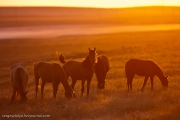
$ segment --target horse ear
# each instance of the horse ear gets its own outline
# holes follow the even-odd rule
[[[58,52],[56,50],[56,55],[58,55]]]
[[[56,54],[59,60],[60,54],[60,53],[56,51]]]
[[[94,47],[94,51],[96,51],[96,47]]]
[[[90,52],[90,48],[89,46],[89,50]]]
[[[73,98],[76,98],[76,94],[73,90]]]

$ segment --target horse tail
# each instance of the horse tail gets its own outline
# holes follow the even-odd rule
[[[22,70],[22,68],[20,67],[18,67],[15,72],[15,78],[19,91],[20,94],[24,93],[23,92],[23,84],[21,83],[23,83],[21,74]]]
[[[56,53],[60,62],[64,64],[66,63],[65,59],[63,54],[61,54],[56,51]]]
[[[34,76],[36,88],[35,87],[36,95],[36,100],[37,98],[37,94],[39,83],[39,79],[40,77],[37,70],[38,68],[37,69],[38,63],[37,61],[35,64],[34,62]]]
[[[128,80],[129,75],[127,74],[129,74],[128,69],[128,62],[126,62],[125,67],[125,73],[127,80],[127,85],[129,85],[129,78]]]
[[[34,67],[38,64],[36,63],[38,62],[34,63]]]
[[[37,70],[36,66],[37,67],[38,62],[34,63],[34,73],[35,83],[38,88],[39,82],[39,78],[40,78],[38,74]]]

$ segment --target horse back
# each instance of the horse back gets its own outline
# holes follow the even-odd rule
[[[147,75],[149,76],[151,75],[155,75],[156,73],[159,69],[158,65],[152,61],[150,60],[143,60],[135,59],[131,59],[127,61],[125,67],[126,75],[131,74],[135,75],[135,74],[139,76],[143,76]]]
[[[69,60],[71,61],[67,61],[63,66],[64,69],[67,75],[74,79],[81,79],[82,77],[81,78],[82,72],[82,62],[77,61],[73,60]]]
[[[43,61],[41,61],[34,64],[34,74],[35,78],[41,78],[43,81],[48,82],[52,82],[51,78],[52,80],[51,75],[51,69],[52,63],[47,62]]]
[[[11,78],[12,86],[17,88],[18,87],[19,89],[20,85],[23,90],[24,93],[25,87],[28,81],[28,76],[29,78],[27,70],[23,64],[19,63],[18,64],[14,64],[11,68],[11,73],[10,74]]]
[[[64,71],[60,65],[56,63],[52,63],[51,70],[51,74],[52,80],[55,80],[58,84],[60,81],[61,80],[66,80],[67,77]]]
[[[106,56],[101,56],[103,55],[100,56],[97,58],[98,60],[96,64],[95,65],[95,72],[96,76],[102,76],[100,75],[106,76],[106,74],[109,70],[109,62]]]
[[[94,73],[92,69],[85,68],[82,64],[83,62],[76,61],[72,60],[68,61],[63,65],[63,67],[64,69],[68,76],[69,76],[73,79],[80,80],[84,79],[88,79],[92,78],[93,74]]]
[[[98,57],[99,59],[102,63],[102,64],[104,67],[106,74],[109,70],[109,62],[107,57],[102,55]]]

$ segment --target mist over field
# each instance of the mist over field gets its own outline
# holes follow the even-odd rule
[[[43,7],[0,7],[0,39],[26,38],[55,38],[61,36],[76,35],[105,34],[112,33],[146,31],[158,31],[179,30],[180,28],[179,20],[180,12],[179,14],[180,8],[178,7],[154,7],[120,8],[109,9],[91,8],[79,8]]]
[[[1,7],[0,10],[0,93],[0,117],[4,120],[4,115],[51,115],[40,119],[90,119],[107,120],[111,119],[124,120],[178,120],[180,119],[180,66],[180,38],[180,7],[148,7],[132,8],[110,9],[86,8],[55,8],[35,7],[19,8]],[[64,94],[64,88],[60,82],[57,94],[57,99],[53,99],[52,83],[46,83],[44,91],[44,100],[41,99],[40,85],[37,100],[35,100],[35,85],[33,69],[34,69],[34,63],[39,61],[56,62],[62,66],[55,53],[59,51],[64,54],[66,60],[74,60],[83,61],[88,54],[88,47],[92,48],[96,47],[98,55],[104,55],[108,57],[110,65],[110,69],[107,75],[106,80],[105,89],[101,90],[97,90],[97,81],[94,74],[90,88],[90,94],[88,98],[86,95],[86,81],[85,84],[85,94],[81,98],[81,81],[77,81],[74,90],[77,96],[75,99],[68,100]],[[125,75],[125,62],[132,58],[143,59],[148,59],[152,60],[158,64],[166,76],[169,76],[169,85],[168,89],[164,89],[159,79],[154,76],[154,89],[152,92],[149,79],[143,93],[140,91],[145,77],[135,76],[133,82],[133,91],[128,92],[126,76]],[[28,95],[27,93],[28,100],[26,104],[20,104],[17,99],[10,106],[10,101],[12,94],[12,87],[10,79],[10,66],[17,62],[21,62],[25,64],[29,74],[29,80],[27,85]],[[69,78],[67,83],[71,84],[71,78]],[[24,116],[20,119],[29,119]],[[38,116],[30,119],[39,119]]]

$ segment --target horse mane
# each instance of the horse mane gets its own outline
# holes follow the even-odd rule
[[[156,67],[156,71],[159,77],[160,74],[160,79],[163,75],[164,76],[163,72],[159,65],[157,63],[153,62],[154,63]]]
[[[164,74],[160,66],[156,63],[152,61],[154,64],[156,69],[155,70],[156,74],[154,74],[158,77],[162,84],[168,84],[168,82],[167,78]]]
[[[67,89],[69,85],[66,79],[67,77],[64,71],[60,65],[56,63],[53,63],[51,67],[51,73],[53,77],[53,79],[57,79],[56,77],[58,77],[58,78],[59,79],[63,86],[65,90]],[[59,75],[60,73],[60,76],[59,77]],[[60,77],[62,77],[60,78],[59,78]]]
[[[60,62],[64,64],[65,63],[66,63],[64,56],[64,55],[56,51],[56,54]]]
[[[92,69],[92,65],[89,59],[88,60],[88,55],[85,59],[84,61],[83,59],[82,65],[83,67],[88,69]]]
[[[165,75],[164,75],[162,70],[159,65],[155,63],[157,67],[157,72],[156,70],[157,74],[156,76],[160,79],[160,80],[162,83],[166,83],[168,82],[163,80],[165,80],[164,77],[165,79]]]
[[[37,62],[35,62],[34,65],[34,67],[39,63]]]

